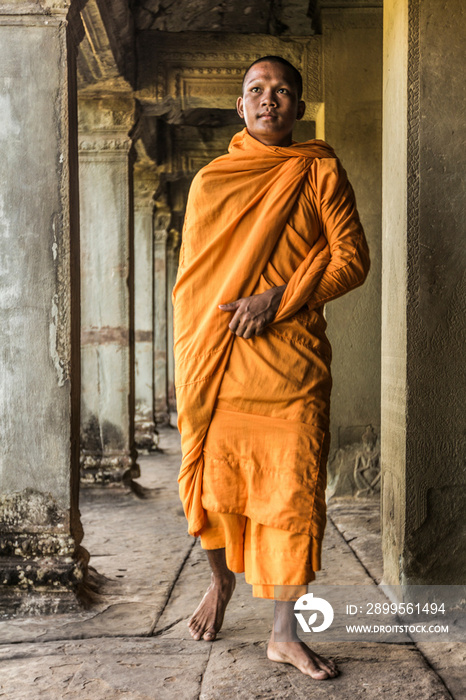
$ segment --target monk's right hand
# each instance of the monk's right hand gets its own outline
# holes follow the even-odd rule
[[[278,287],[273,287],[260,294],[242,298],[227,304],[222,304],[218,306],[222,311],[235,313],[229,324],[230,330],[238,336],[248,339],[256,335],[261,335],[268,324],[272,322],[277,312],[281,299],[286,288],[286,285]]]

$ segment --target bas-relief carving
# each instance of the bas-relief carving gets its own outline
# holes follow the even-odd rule
[[[380,492],[380,448],[377,435],[372,426],[368,426],[363,434],[361,446],[356,456],[353,475],[357,489],[356,496],[361,497],[378,496]]]
[[[126,98],[119,96],[112,99],[96,98],[80,98],[78,102],[78,145],[81,156],[93,158],[94,154],[100,154],[104,158],[114,155],[116,157],[126,157],[132,153],[133,141],[132,132],[136,118],[136,110],[135,101],[131,98]]]
[[[146,104],[178,101],[182,110],[204,107],[209,108],[216,107],[234,109],[235,100],[241,90],[241,80],[245,69],[255,60],[265,53],[278,53],[294,63],[301,69],[306,77],[304,99],[310,103],[322,101],[321,60],[321,37],[288,37],[284,39],[266,35],[205,35],[205,39],[198,35],[180,34],[175,38],[162,32],[153,33],[147,32],[140,37],[141,60],[142,68],[138,96]],[[206,42],[213,50],[205,51]],[[179,50],[180,43],[186,48],[183,52]]]
[[[81,137],[78,146],[80,152],[107,151],[118,151],[127,154],[131,149],[132,143],[131,139],[124,136],[120,138],[107,138],[98,134],[93,139],[89,133]]]
[[[166,244],[171,218],[171,210],[165,206],[158,206],[155,211],[154,218],[154,240],[158,247]]]
[[[329,481],[328,488],[329,498],[344,496],[369,497],[378,497],[380,492],[380,440],[372,425],[368,425],[363,430],[354,428],[354,436],[358,433],[361,438],[336,450],[328,464]]]

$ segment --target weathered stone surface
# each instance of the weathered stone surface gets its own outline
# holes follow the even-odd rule
[[[75,263],[78,252],[77,193],[76,106],[74,56],[76,17],[65,21],[70,2],[60,2],[56,13],[42,14],[51,10],[49,3],[14,3],[0,5],[0,186],[0,278],[2,291],[0,301],[1,346],[0,387],[0,597],[4,594],[8,606],[28,605],[27,590],[52,590],[52,610],[60,597],[70,600],[85,569],[85,552],[79,549],[82,533],[77,505],[78,449],[76,437],[79,408],[79,358],[76,353],[79,316],[79,282]],[[42,610],[48,605],[44,594]]]
[[[338,496],[355,495],[360,488],[355,482],[354,473],[356,459],[365,452],[361,438],[368,426],[372,426],[377,436],[380,432],[380,356],[381,236],[382,56],[382,9],[364,8],[355,9],[347,2],[335,12],[322,8],[322,30],[324,41],[325,122],[322,131],[317,130],[317,138],[324,138],[332,145],[346,170],[355,192],[358,209],[367,237],[371,258],[371,270],[364,285],[327,305],[325,312],[328,323],[328,335],[333,348],[332,367],[333,382],[330,429],[332,436],[329,471],[331,492]]]
[[[141,142],[138,143],[138,160],[134,169],[134,244],[135,266],[134,292],[135,320],[135,394],[136,400],[135,423],[135,440],[137,448],[149,451],[156,449],[158,437],[155,425],[154,394],[154,298],[153,290],[154,278],[154,235],[153,224],[155,203],[154,198],[159,186],[160,180],[155,164],[151,163],[146,154]]]
[[[381,543],[380,512],[380,502],[372,500],[357,501],[347,498],[331,499],[328,510],[329,517],[371,576],[377,583],[381,583],[383,574],[383,563]]]
[[[264,642],[231,644],[226,639],[214,644],[202,685],[201,700],[216,700],[220,697],[244,700],[254,698],[294,700],[298,698],[324,698],[328,700],[340,700],[348,698],[363,698],[367,700],[379,700],[380,696],[390,698],[402,697],[412,700],[449,700],[451,696],[437,677],[429,668],[419,652],[413,646],[377,645],[364,643],[318,644],[312,645],[315,651],[336,661],[341,671],[341,676],[321,682],[312,680],[288,665],[278,665],[266,659]]]
[[[134,119],[134,101],[121,98],[111,100],[89,99],[80,101],[80,205],[81,239],[81,452],[82,478],[84,482],[100,484],[122,481],[139,475],[134,444],[134,346],[131,341],[134,328],[134,277],[132,201],[132,142],[128,134]]]
[[[179,570],[195,542],[187,533],[184,515],[177,495],[176,476],[180,458],[177,431],[169,429],[164,432],[163,452],[154,457],[141,457],[143,477],[135,483],[139,496],[132,490],[83,490],[81,500],[85,533],[84,545],[92,553],[90,565],[100,573],[97,598],[91,608],[46,618],[0,621],[0,639],[3,643],[17,641],[71,639],[104,636],[149,635],[162,611]]]
[[[465,59],[464,6],[459,0],[450,3],[448,14],[433,0],[420,3],[390,0],[384,3],[386,62],[384,78],[384,184],[383,247],[382,438],[384,579],[389,583],[464,584],[466,574],[465,521],[464,516],[466,489],[464,427],[465,372],[460,367],[466,335],[466,307],[464,225],[465,193],[463,183],[465,163],[465,143],[463,106],[466,95],[464,81],[456,70],[449,71],[448,81],[442,77],[445,54],[451,67],[463,64]]]
[[[12,700],[28,700],[64,698],[72,700],[171,700],[175,697],[193,699],[198,698],[203,673],[210,651],[209,646],[157,639],[137,639],[99,639],[94,641],[51,643],[36,645],[24,645],[18,654],[18,647],[1,647],[0,652],[0,693]]]
[[[84,27],[84,37],[80,44],[77,63],[78,85],[81,94],[86,93],[112,94],[120,92],[128,92],[134,83],[136,65],[134,49],[134,26],[128,3],[124,0],[87,0],[81,12],[81,16]]]
[[[328,509],[330,518],[370,575],[376,582],[380,582],[383,568],[382,563],[379,505],[373,501],[358,501],[347,499],[333,499]],[[466,681],[466,644],[460,642],[442,643],[417,641],[416,646],[442,680],[454,699],[462,698],[464,688]]]
[[[174,356],[173,341],[174,335],[172,294],[175,283],[178,270],[178,264],[181,242],[181,235],[178,230],[171,228],[167,240],[167,387],[169,412],[176,412],[175,377]]]
[[[263,0],[239,0],[234,3],[225,3],[218,0],[199,0],[179,2],[179,0],[135,0],[135,18],[138,29],[150,29],[174,32],[187,31],[220,31],[244,33],[267,33],[270,26],[274,21],[274,4]]]
[[[154,246],[153,250],[154,258],[154,343],[153,347],[154,357],[154,407],[156,424],[161,426],[168,425],[170,421],[169,413],[168,396],[167,353],[168,349],[167,326],[167,240],[171,217],[171,212],[164,202],[160,202],[156,208],[154,222]]]

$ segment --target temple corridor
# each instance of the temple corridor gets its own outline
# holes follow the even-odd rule
[[[365,285],[326,305],[333,378],[328,494],[331,519],[321,580],[381,582],[397,586],[464,586],[466,577],[464,363],[466,279],[464,237],[466,132],[464,119],[465,9],[462,0],[238,0],[231,3],[205,0],[0,0],[0,628],[0,696],[11,698],[135,698],[307,698],[304,682],[293,672],[259,665],[270,622],[259,602],[250,600],[247,585],[238,587],[236,604],[219,643],[199,645],[187,639],[184,625],[205,584],[206,563],[188,535],[175,489],[179,457],[173,352],[172,290],[176,279],[188,189],[197,170],[222,153],[243,125],[234,108],[244,70],[259,56],[278,53],[303,73],[306,111],[294,134],[296,140],[324,139],[335,149],[352,183],[371,254],[372,267]],[[427,649],[408,641],[391,645],[363,642],[336,652],[348,674],[311,691],[318,697],[459,698],[465,647],[454,643]]]

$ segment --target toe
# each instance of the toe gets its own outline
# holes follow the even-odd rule
[[[210,628],[211,629],[206,630],[203,636],[203,639],[206,641],[214,641],[216,638],[216,632],[214,629]]]
[[[338,671],[334,663],[322,657],[318,661],[318,665],[320,669],[327,673],[329,677],[334,677],[338,675]]]

